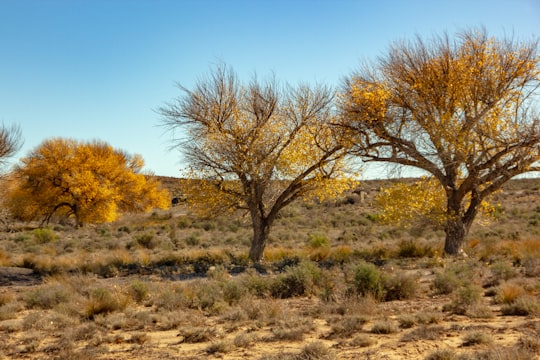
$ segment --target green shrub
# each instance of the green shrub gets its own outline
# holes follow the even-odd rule
[[[380,300],[384,297],[384,278],[383,274],[379,271],[375,265],[365,262],[361,262],[356,268],[354,274],[354,286],[356,293],[362,296],[366,296],[370,295]]]
[[[258,297],[263,298],[267,296],[270,292],[270,288],[271,286],[270,282],[270,278],[261,275],[255,271],[247,271],[246,274],[241,275],[240,282],[243,287],[251,294]]]
[[[449,311],[455,314],[463,315],[467,313],[469,310],[477,308],[482,298],[483,289],[477,285],[469,283],[464,285],[457,289],[454,293],[453,299],[451,303],[443,307],[443,311]]]
[[[510,263],[503,261],[497,261],[491,265],[491,270],[497,279],[502,280],[508,280],[517,276],[517,273],[514,267]]]
[[[282,274],[277,277],[270,285],[270,292],[273,298],[288,298],[297,296],[312,295],[316,293],[316,290],[321,283],[322,275],[321,271],[317,266],[310,262],[304,262],[294,267],[290,267]]]
[[[224,301],[230,305],[237,304],[243,298],[247,295],[248,289],[241,284],[237,281],[228,281],[223,284],[223,297]]]
[[[453,292],[463,284],[473,278],[473,272],[470,264],[459,264],[448,267],[442,271],[436,272],[435,277],[433,284],[433,288],[437,294],[449,294]]]
[[[52,229],[44,228],[37,228],[39,229],[34,229],[32,233],[35,240],[38,244],[44,244],[56,241],[57,237],[55,233]]]
[[[135,280],[130,284],[129,291],[132,297],[137,303],[141,303],[149,297],[149,291],[148,284],[145,282],[139,280]]]
[[[328,248],[329,246],[329,240],[328,236],[324,234],[317,233],[315,234],[309,234],[308,239],[308,247],[313,248],[311,249],[320,248]]]
[[[155,235],[152,233],[144,233],[146,234],[141,234],[136,236],[135,239],[138,244],[143,247],[149,249],[153,249],[157,247],[158,243],[155,239]]]
[[[186,244],[190,246],[196,246],[200,244],[200,238],[198,234],[193,234],[189,236],[185,239]]]

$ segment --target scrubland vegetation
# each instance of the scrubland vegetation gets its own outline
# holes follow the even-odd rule
[[[536,178],[515,180],[516,176],[539,170],[540,124],[535,99],[539,88],[538,43],[492,38],[482,28],[457,34],[392,44],[389,53],[346,79],[338,91],[323,85],[278,86],[276,81],[242,83],[231,67],[218,66],[191,90],[180,86],[183,95],[159,109],[165,128],[183,133],[172,146],[182,149],[187,169],[182,181],[142,174],[143,160],[98,141],[81,143],[67,139],[47,139],[1,179],[0,199],[0,357],[36,359],[198,359],[202,358],[253,359],[535,359],[540,357],[540,181]],[[360,182],[356,166],[364,160],[417,168],[428,178]],[[0,165],[21,147],[20,128],[0,126]],[[177,207],[141,214],[154,208],[166,209],[170,193],[182,200]]]
[[[6,223],[0,237],[0,306],[1,358],[107,359],[112,358],[197,359],[201,358],[306,359],[405,359],[536,359],[540,354],[540,295],[540,236],[539,179],[512,180],[497,197],[498,212],[489,224],[473,226],[465,251],[469,257],[443,257],[444,232],[428,226],[410,229],[378,223],[379,210],[370,205],[378,189],[389,181],[367,181],[355,192],[349,192],[335,202],[300,202],[283,210],[274,227],[262,263],[254,265],[248,259],[252,227],[241,213],[208,219],[193,215],[182,205],[149,214],[129,215],[113,223],[77,228],[58,225],[42,228],[26,223]],[[365,192],[365,201],[361,202],[360,190]]]

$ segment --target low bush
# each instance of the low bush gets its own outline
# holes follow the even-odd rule
[[[135,280],[130,284],[129,288],[129,292],[131,295],[134,301],[138,303],[142,303],[144,301],[149,298],[149,288],[147,283],[140,280]]]
[[[320,233],[317,233],[313,234],[309,234],[308,239],[307,245],[308,247],[313,249],[320,248],[328,248],[329,246],[329,240],[328,236]]]
[[[501,313],[504,315],[523,316],[536,315],[540,314],[540,305],[538,299],[533,296],[528,295],[526,296],[522,296],[517,299],[511,304],[506,304],[501,307]]]
[[[434,249],[430,246],[426,244],[419,244],[418,241],[412,240],[406,240],[399,243],[397,253],[397,257],[402,258],[414,258],[433,257],[435,253]]]
[[[408,342],[408,341],[429,340],[435,340],[439,339],[444,336],[445,327],[438,325],[423,325],[414,329],[402,337],[401,341]]]
[[[461,281],[457,274],[453,271],[443,270],[445,271],[436,271],[435,278],[433,284],[433,288],[436,294],[446,295],[451,293],[459,287]]]
[[[210,327],[206,326],[202,327],[194,326],[196,327],[185,327],[181,328],[178,335],[181,339],[180,340],[181,342],[190,343],[200,343],[209,341],[213,341],[217,335],[217,331],[215,327]]]
[[[53,283],[42,285],[31,290],[25,294],[24,299],[25,302],[29,308],[51,309],[60,304],[69,301],[73,293],[63,284],[57,283]]]
[[[377,322],[372,326],[371,331],[371,333],[378,334],[390,334],[397,333],[399,330],[395,323],[389,320],[384,320],[382,321]]]
[[[109,313],[125,309],[128,303],[128,298],[118,291],[112,291],[106,288],[96,288],[91,290],[89,297],[86,302],[84,312],[85,317],[92,320],[94,319],[96,315]]]
[[[426,360],[454,360],[458,359],[458,357],[455,351],[455,350],[444,349],[440,349],[433,352],[429,354],[426,358]]]
[[[270,292],[273,298],[287,298],[299,296],[315,295],[318,287],[321,283],[321,271],[313,262],[303,262],[297,266],[288,268],[284,273],[277,276],[270,286]]]
[[[383,287],[384,285],[384,300],[387,301],[408,299],[413,298],[416,294],[418,290],[417,277],[409,274],[403,273],[398,273],[385,277]]]
[[[508,304],[512,304],[518,299],[526,294],[526,290],[524,289],[522,285],[515,282],[505,282],[498,287],[496,294],[495,299],[497,303]]]
[[[32,234],[37,244],[44,244],[56,241],[57,240],[57,236],[55,232],[51,229],[47,228],[40,228],[33,230]]]
[[[357,294],[364,296],[368,296],[370,295],[379,300],[384,297],[384,279],[383,274],[379,271],[375,265],[366,262],[362,262],[356,266],[354,273],[354,288]]]
[[[462,346],[471,346],[481,344],[489,344],[493,341],[491,336],[487,333],[484,331],[474,331],[468,333],[464,336]]]
[[[303,360],[333,360],[336,358],[334,353],[322,342],[316,341],[305,345],[302,349],[300,353],[292,359]]]
[[[361,332],[363,327],[368,321],[366,317],[355,315],[350,316],[346,316],[334,321],[331,327],[331,329],[327,337],[331,339],[338,338],[348,338],[359,332]]]

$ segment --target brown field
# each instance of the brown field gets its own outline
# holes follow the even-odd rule
[[[145,215],[131,215],[113,223],[75,229],[67,225],[54,225],[40,230],[33,224],[0,223],[0,359],[259,359],[263,360],[371,359],[540,359],[540,179],[512,180],[494,200],[500,204],[491,223],[473,225],[465,250],[469,257],[441,258],[444,232],[425,226],[407,229],[376,223],[377,211],[369,203],[384,181],[365,181],[358,190],[335,202],[294,204],[284,210],[271,235],[264,263],[254,269],[247,257],[251,234],[248,218],[240,215],[205,219],[194,217],[183,205]],[[167,184],[173,188],[175,179],[168,179]]]

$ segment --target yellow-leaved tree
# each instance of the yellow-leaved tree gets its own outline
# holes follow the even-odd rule
[[[251,260],[255,263],[261,261],[271,227],[281,209],[298,199],[334,197],[355,183],[348,172],[346,145],[340,140],[341,132],[335,129],[336,117],[333,100],[334,94],[329,88],[321,86],[278,87],[275,81],[261,83],[255,79],[248,84],[239,83],[236,75],[230,68],[220,65],[205,79],[200,80],[192,90],[181,87],[185,95],[160,109],[164,125],[172,130],[179,130],[182,135],[173,142],[183,150],[188,167],[185,194],[189,203],[203,214],[215,215],[230,209],[244,209],[250,214],[253,230],[253,237],[249,254]]]
[[[144,163],[142,158],[137,155],[131,156],[122,151],[117,150],[108,144],[100,141],[81,142],[71,139],[53,138],[44,141],[21,160],[11,173],[5,203],[14,217],[24,220],[42,220],[42,223],[49,222],[53,217],[62,218],[73,218],[78,226],[88,223],[98,223],[114,221],[122,212],[144,212],[156,208],[168,208],[170,196],[166,190],[162,189],[156,179],[141,173]]]
[[[446,236],[444,250],[446,254],[457,254],[462,251],[464,240],[484,201],[515,175],[540,170],[540,120],[537,100],[540,77],[538,41],[520,42],[510,39],[498,39],[488,36],[484,29],[464,31],[452,39],[448,36],[435,37],[429,42],[419,38],[411,42],[396,42],[387,53],[371,66],[362,69],[345,82],[342,96],[343,126],[349,134],[353,134],[357,145],[355,153],[367,161],[378,161],[419,168],[438,181],[444,198]]]

